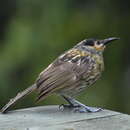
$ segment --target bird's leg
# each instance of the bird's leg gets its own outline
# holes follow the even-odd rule
[[[70,104],[62,104],[58,107],[62,107],[63,105],[63,108],[72,108],[79,107],[79,105],[74,102],[72,101],[74,100],[70,100],[67,96],[62,95],[62,97]]]
[[[97,112],[103,110],[100,108],[90,107],[85,105],[74,99],[70,97],[62,96],[69,104],[70,105],[62,105],[65,109],[66,107],[69,108],[73,108],[74,111],[79,112]]]

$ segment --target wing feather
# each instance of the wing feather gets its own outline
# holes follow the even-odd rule
[[[81,78],[83,78],[84,75],[86,75],[89,67],[89,64],[86,62],[81,63],[83,64],[77,65],[76,63],[68,62],[63,62],[58,65],[53,64],[48,67],[47,69],[42,72],[37,80],[38,91],[39,95],[37,99],[37,101],[39,101],[43,99],[50,94],[66,87],[75,86],[79,85],[79,82]]]

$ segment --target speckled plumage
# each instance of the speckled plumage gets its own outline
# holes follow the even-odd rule
[[[65,100],[69,102],[70,106],[75,106],[75,104],[77,104],[81,107],[86,108],[84,109],[88,111],[95,112],[99,110],[100,109],[91,109],[91,108],[84,105],[73,99],[76,96],[82,91],[93,84],[100,77],[103,70],[104,70],[103,53],[104,50],[107,43],[114,40],[116,40],[119,38],[107,38],[109,39],[102,40],[90,39],[84,40],[79,43],[71,49],[67,51],[59,57],[43,71],[42,71],[37,79],[35,84],[25,90],[17,95],[17,96],[9,101],[2,109],[2,113],[4,113],[16,102],[23,97],[29,94],[34,90],[38,92],[38,96],[37,101],[43,100],[44,99],[48,96],[54,93],[56,93],[62,96]]]
[[[70,96],[72,97],[76,95],[81,91],[82,91],[86,88],[91,85],[99,78],[104,67],[102,55],[96,54],[91,53],[91,51],[82,50],[79,48],[75,49],[75,48],[72,49],[59,57],[56,61],[54,61],[49,68],[41,73],[37,81],[38,89],[40,93],[38,100],[44,98],[44,96],[49,94],[51,92],[55,92],[59,94]],[[49,77],[50,75],[50,79]],[[45,80],[46,78],[46,82]]]

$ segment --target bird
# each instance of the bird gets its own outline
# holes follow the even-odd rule
[[[100,40],[93,38],[83,40],[74,46],[70,49],[66,51],[57,58],[45,69],[39,74],[34,84],[23,91],[18,93],[14,98],[10,99],[8,103],[1,109],[1,113],[7,113],[10,107],[11,107],[18,101],[24,97],[28,95],[34,91],[37,92],[37,97],[36,101],[38,102],[55,93],[61,96],[64,100],[68,102],[68,104],[61,104],[60,107],[66,108],[70,108],[75,111],[78,112],[97,112],[103,110],[100,108],[94,107],[90,107],[82,103],[75,99],[81,92],[86,90],[87,88],[91,86],[100,78],[102,73],[104,69],[104,66],[103,53],[106,47],[110,42],[120,39],[120,38],[115,37],[111,37],[106,39]]]

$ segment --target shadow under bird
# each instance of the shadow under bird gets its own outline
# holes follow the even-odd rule
[[[82,112],[96,112],[102,110],[101,108],[90,107],[85,105],[74,99],[74,97],[78,95],[81,91],[83,91],[90,86],[95,83],[95,81],[99,79],[103,70],[104,70],[103,52],[107,44],[115,40],[118,40],[119,38],[114,37],[102,40],[92,39],[86,39],[82,41],[69,50],[65,52],[65,53],[61,55],[44,70],[40,73],[36,81],[33,85],[21,92],[17,94],[17,96],[11,99],[10,100],[1,110],[2,113],[6,113],[11,106],[12,106],[19,100],[25,96],[35,91],[38,93],[37,101],[39,101],[43,100],[48,96],[54,93],[58,94],[64,98],[68,103],[67,105],[62,105],[63,108],[70,108],[75,111]]]

